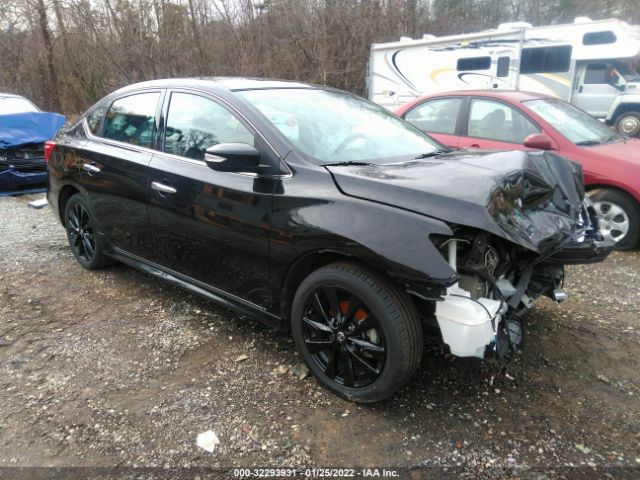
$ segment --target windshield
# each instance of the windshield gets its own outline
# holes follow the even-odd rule
[[[615,62],[614,65],[616,69],[624,78],[627,82],[634,81],[640,81],[640,75],[635,71],[631,65],[625,62]]]
[[[526,106],[536,113],[573,143],[580,146],[597,145],[610,142],[619,138],[615,132],[604,124],[589,115],[581,110],[563,101],[556,99],[541,99],[525,101]]]
[[[28,112],[37,112],[38,108],[29,101],[23,98],[17,97],[0,97],[0,114],[10,114]]]
[[[245,98],[297,148],[318,164],[367,163],[383,164],[409,160],[440,152],[443,147],[408,123],[382,108],[354,95],[343,92],[308,89],[271,89],[238,92]]]

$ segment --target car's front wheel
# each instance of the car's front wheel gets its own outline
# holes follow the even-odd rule
[[[640,206],[629,196],[623,192],[611,189],[597,189],[588,193],[593,203],[593,207],[598,218],[599,228],[600,232],[605,239],[615,243],[616,247],[621,250],[628,250],[637,246],[640,239]]]
[[[291,320],[295,343],[310,370],[324,386],[343,397],[358,402],[375,402],[390,396],[407,382],[418,366],[421,358],[423,341],[420,319],[411,300],[391,282],[378,273],[356,264],[341,262],[323,267],[310,274],[301,284],[294,297]]]
[[[65,225],[68,241],[73,254],[78,262],[85,268],[90,269],[97,269],[110,265],[114,261],[104,253],[102,246],[99,240],[93,211],[87,200],[80,194],[75,194],[68,201],[65,208]]]

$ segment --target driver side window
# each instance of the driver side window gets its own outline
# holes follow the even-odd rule
[[[244,143],[254,146],[254,135],[228,110],[216,102],[198,95],[174,92],[171,96],[166,124],[163,151],[175,155],[198,160],[203,160],[207,148],[220,143]]]

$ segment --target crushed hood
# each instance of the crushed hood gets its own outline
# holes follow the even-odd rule
[[[53,138],[57,131],[65,123],[65,117],[59,114],[46,112],[24,112],[26,113],[8,114],[0,114],[0,149],[5,149],[14,148],[28,144],[35,144],[42,143]]]
[[[327,166],[338,187],[344,194],[406,209],[451,223],[482,229],[540,254],[545,254],[574,233],[582,207],[584,192],[581,167],[551,152],[510,151],[506,152],[470,151],[463,150],[441,155],[433,158],[400,164],[353,166]]]

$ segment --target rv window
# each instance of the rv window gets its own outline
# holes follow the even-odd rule
[[[615,34],[611,31],[602,31],[598,32],[593,32],[585,33],[583,37],[583,45],[594,45],[611,44],[616,42],[617,38]]]
[[[512,143],[518,144],[522,144],[525,138],[534,133],[540,133],[540,129],[519,112],[513,108],[503,103],[490,100],[478,99],[473,99],[471,103],[468,124],[468,136],[473,137]]]
[[[509,74],[510,58],[508,57],[499,57],[497,63],[497,74],[496,72],[497,77],[507,77]]]
[[[564,72],[569,71],[571,58],[572,47],[568,44],[562,46],[526,48],[522,50],[522,55],[520,69],[521,74]]]
[[[420,104],[412,109],[405,115],[405,119],[419,129],[428,133],[436,133],[453,135],[455,132],[459,109],[462,102],[462,98],[444,98],[440,99],[432,100]]]
[[[484,57],[478,57],[462,58],[458,59],[457,64],[457,71],[480,70],[486,70],[490,69],[491,63],[491,57],[488,56]]]
[[[607,74],[608,70],[606,64],[589,64],[586,70],[584,80],[584,84],[606,84],[608,79]]]

